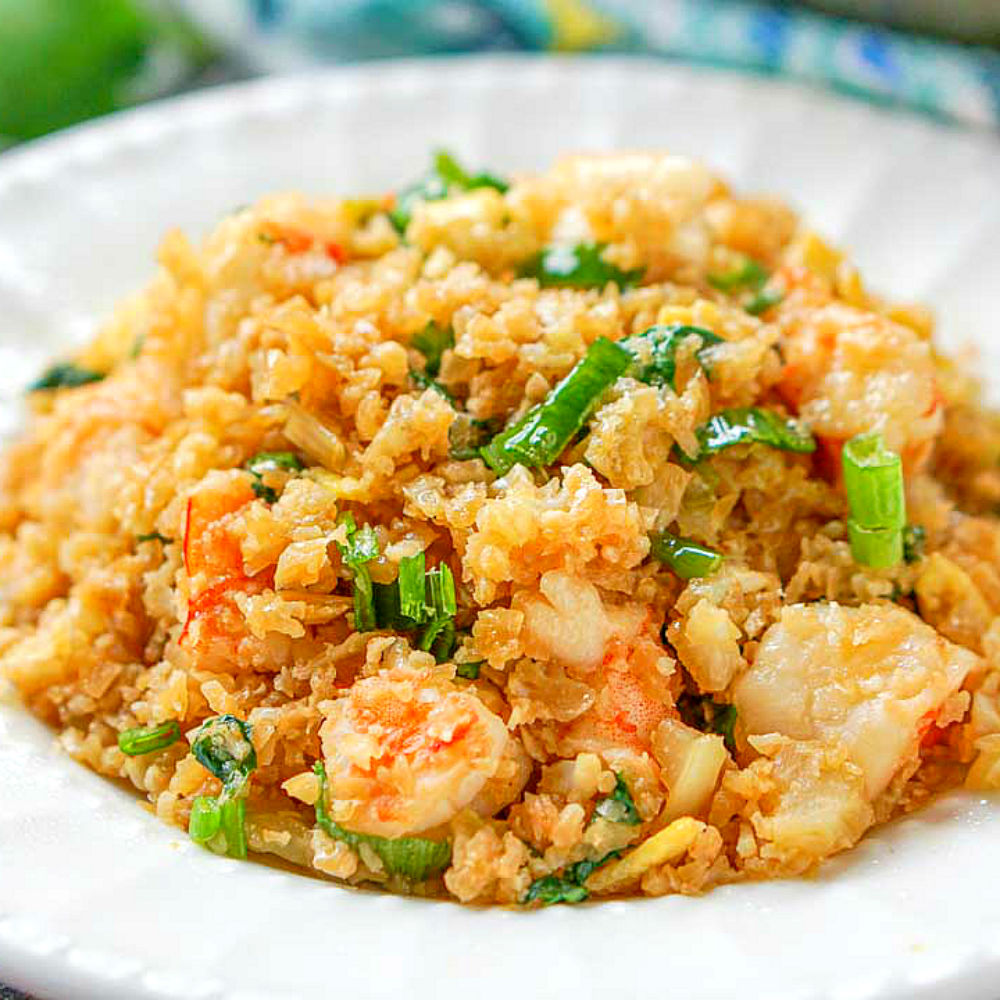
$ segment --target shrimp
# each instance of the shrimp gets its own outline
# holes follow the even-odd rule
[[[880,430],[890,448],[899,452],[910,469],[917,470],[927,463],[935,437],[943,424],[943,397],[937,385],[930,346],[912,330],[878,314],[835,301],[818,301],[815,289],[804,288],[793,291],[779,313],[783,336],[782,345],[786,363],[778,388],[785,400],[798,412],[820,438],[826,452],[838,454],[838,445],[856,434]],[[786,269],[781,274],[794,288],[797,280],[794,269]]]
[[[973,653],[944,639],[912,613],[892,605],[867,605],[853,609],[833,603],[786,606],[780,620],[764,633],[754,664],[734,685],[734,700],[744,732],[751,736],[776,734],[843,750],[864,775],[864,793],[871,802],[888,787],[894,776],[915,759],[928,727],[948,698],[956,692],[978,660]]]
[[[178,643],[196,656],[203,667],[216,657],[229,661],[239,659],[241,639],[246,637],[246,625],[236,602],[237,595],[260,593],[268,584],[267,574],[251,578],[245,571],[239,541],[232,532],[233,518],[255,498],[247,476],[237,473],[217,473],[207,477],[189,497],[185,514],[183,554],[188,584],[187,616]]]
[[[676,716],[672,683],[676,680],[673,661],[656,639],[652,627],[655,615],[646,605],[609,606],[604,604],[596,587],[586,581],[560,571],[552,571],[542,576],[539,595],[520,596],[513,604],[524,613],[523,647],[531,658],[556,660],[596,689],[593,703],[586,711],[563,728],[559,751],[571,757],[581,751],[602,751],[610,746],[648,753],[653,732],[663,719]]]
[[[320,732],[331,794],[331,814],[352,831],[391,838],[421,833],[447,822],[472,803],[496,773],[507,753],[509,737],[505,724],[472,693],[464,691],[434,669],[404,665],[356,682],[346,696],[328,705]]]

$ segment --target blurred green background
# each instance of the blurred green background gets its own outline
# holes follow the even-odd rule
[[[806,5],[785,0],[461,0],[0,0],[0,148],[157,96],[206,83],[307,64],[318,59],[348,60],[390,54],[513,48],[614,48],[618,51],[645,51],[803,77],[801,52],[812,65],[807,78],[880,99],[893,99],[967,120],[996,120],[1000,113],[1000,54],[920,40],[921,35],[995,45],[1000,41],[1000,0],[807,0],[810,7],[903,30],[897,33],[862,28],[846,47],[837,38],[843,23],[803,13]],[[720,25],[714,36],[695,26],[686,38],[643,50],[643,35],[651,40],[658,11],[667,20]],[[735,31],[727,16],[742,18],[746,49],[735,59],[724,36]],[[995,95],[984,102],[997,110],[964,113],[977,100],[962,95],[977,86]],[[630,24],[610,46],[599,38],[602,23]],[[950,94],[950,106],[921,96],[931,92]],[[455,30],[460,14],[477,29]],[[774,46],[783,46],[788,58],[783,63]],[[326,49],[310,48],[310,41],[325,42]],[[283,46],[282,31],[293,40]]]

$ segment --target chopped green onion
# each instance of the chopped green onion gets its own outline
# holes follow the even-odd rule
[[[803,453],[815,451],[816,443],[810,431],[795,420],[784,418],[772,411],[754,407],[726,409],[714,416],[697,432],[700,445],[699,459],[719,452],[734,445],[745,443],[758,443],[781,450]]]
[[[734,705],[717,702],[709,695],[694,695],[685,693],[677,700],[677,708],[684,723],[702,732],[708,732],[723,736],[726,747],[734,753],[736,748],[734,731],[737,718],[737,710]]]
[[[467,680],[478,680],[481,668],[485,660],[471,661],[456,664],[456,676],[460,677]]]
[[[302,462],[293,452],[265,452],[259,453],[247,461],[244,468],[253,476],[252,487],[256,496],[268,503],[273,503],[277,501],[278,495],[275,489],[265,484],[263,480],[264,475],[271,472],[298,472],[303,470],[304,466]]]
[[[844,482],[852,517],[860,526],[867,529],[889,528],[904,529],[906,522],[905,501],[901,458],[898,454],[886,448],[881,435],[876,432],[853,437],[845,443],[842,454]]]
[[[592,873],[603,865],[620,856],[621,852],[616,850],[595,861],[583,860],[565,868],[562,875],[550,875],[534,880],[522,902],[526,904],[536,902],[546,906],[561,903],[573,904],[585,901],[590,896],[584,884]]]
[[[926,541],[926,531],[921,525],[911,524],[904,529],[903,536],[903,548],[904,560],[908,563],[916,562],[923,558]]]
[[[695,578],[706,577],[716,572],[724,561],[722,555],[714,550],[687,539],[676,536],[667,531],[651,536],[651,554],[662,562],[677,576],[685,580]]]
[[[906,513],[902,463],[899,455],[886,448],[880,433],[869,433],[853,437],[844,446],[842,456],[844,482],[850,513],[848,529],[853,557],[857,563],[874,568],[887,568],[897,564],[904,559],[904,529],[906,525]]]
[[[223,786],[222,801],[241,796],[247,788],[251,775],[257,766],[257,755],[251,740],[251,728],[249,724],[230,714],[209,718],[201,727],[192,745],[192,754]]]
[[[694,355],[703,368],[708,371],[705,354],[712,345],[724,342],[722,338],[703,328],[678,324],[652,326],[640,334],[620,342],[620,346],[629,351],[636,360],[629,372],[638,380],[655,386],[667,385],[675,389],[676,353],[681,343],[688,337],[699,337],[701,342]]]
[[[621,774],[616,772],[616,785],[614,791],[608,796],[601,799],[595,806],[594,815],[609,821],[629,825],[639,825],[642,821],[625,781]]]
[[[469,190],[486,187],[494,189],[504,194],[509,188],[508,182],[488,172],[481,172],[472,176],[459,165],[453,156],[446,151],[442,150],[436,153],[434,161],[434,167],[437,174],[447,185],[463,190]]]
[[[432,378],[436,377],[440,370],[442,358],[445,351],[454,347],[455,343],[454,333],[451,327],[439,327],[431,320],[423,330],[413,336],[410,342],[411,346],[423,354],[426,360],[424,372]]]
[[[333,839],[345,843],[356,851],[364,844],[371,848],[382,861],[389,875],[398,875],[413,881],[424,881],[442,872],[448,865],[451,859],[451,844],[447,841],[437,841],[424,838],[398,838],[392,839],[358,833],[348,830],[332,820],[329,816],[326,804],[327,794],[327,779],[325,766],[321,760],[314,763],[314,771],[319,781],[319,793],[315,805],[315,821],[317,826]]]
[[[220,804],[220,810],[221,815],[220,832],[225,841],[225,853],[232,858],[245,860],[247,856],[247,845],[245,827],[246,803],[244,798],[228,800]]]
[[[449,457],[455,460],[464,461],[480,458],[480,450],[501,428],[499,421],[493,419],[481,420],[459,413],[449,428]]]
[[[457,599],[453,574],[450,567],[443,563],[427,574],[428,596],[428,613],[432,618],[449,617],[454,616],[457,610]]]
[[[69,363],[60,363],[52,366],[48,369],[34,382],[27,387],[29,392],[45,391],[66,388],[74,388],[102,380],[106,377],[104,374]]]
[[[853,559],[859,564],[873,568],[889,568],[898,564],[904,559],[903,537],[901,529],[887,528],[865,529],[856,523],[853,518],[848,520],[848,531]]]
[[[602,395],[631,364],[632,356],[628,351],[604,338],[598,338],[589,348],[586,355],[548,395],[544,401],[530,410],[513,425],[495,437],[481,452],[483,459],[497,474],[504,475],[516,464],[532,467],[543,467],[552,463],[586,421]]]
[[[131,728],[118,734],[118,747],[126,756],[139,756],[165,749],[181,739],[181,730],[179,724],[175,719],[156,726]]]
[[[418,641],[418,646],[421,650],[431,652],[438,663],[445,663],[451,658],[457,643],[456,631],[453,621],[449,619],[433,621],[426,626]]]
[[[157,541],[164,545],[168,545],[173,543],[173,539],[167,537],[156,531],[146,534],[141,534],[136,537],[137,542],[142,543],[153,541]]]
[[[352,516],[348,513],[339,520],[348,527],[348,539],[346,544],[336,543],[343,562],[352,571],[355,621],[354,626],[358,632],[373,631],[377,626],[375,611],[373,585],[367,563],[378,558],[379,554],[378,540],[373,528],[367,524],[358,529]]]
[[[276,471],[298,472],[304,470],[304,464],[294,453],[287,451],[280,452],[261,452],[253,457],[246,463],[246,467],[252,474],[260,476],[267,472]]]
[[[424,620],[427,588],[424,551],[413,556],[403,557],[399,563],[398,584],[400,614],[418,622]]]
[[[783,292],[772,289],[761,289],[744,307],[745,311],[750,314],[758,317],[770,309],[782,302],[785,296]]]
[[[193,802],[189,818],[188,832],[191,839],[198,843],[205,844],[211,840],[219,833],[222,819],[221,810],[215,797],[205,796],[199,796]]]
[[[639,284],[644,274],[644,268],[624,270],[605,260],[603,255],[607,244],[597,243],[580,243],[574,246],[554,246],[545,248],[521,268],[520,276],[537,279],[541,287],[603,288],[611,282],[623,289]]]
[[[219,798],[202,797],[194,803],[198,808],[197,819],[193,807],[188,834],[217,853],[224,853],[234,858],[245,859],[247,854],[245,828],[245,800],[251,776],[257,765],[257,755],[252,743],[250,725],[229,713],[206,720],[192,745],[192,754],[224,787]],[[214,808],[217,818],[209,815]],[[216,834],[208,833],[215,826]]]
[[[426,201],[442,200],[455,191],[461,192],[481,188],[493,188],[504,194],[508,187],[505,181],[487,172],[471,175],[460,166],[448,152],[440,151],[435,156],[433,169],[423,178],[400,193],[397,197],[395,207],[389,214],[390,221],[401,235],[405,233],[417,204]]]
[[[421,390],[429,388],[435,391],[453,407],[457,407],[457,402],[454,396],[447,388],[424,372],[416,369],[411,369],[409,373],[410,380]]]
[[[708,284],[720,291],[730,293],[748,288],[759,289],[766,283],[770,275],[767,270],[751,258],[747,258],[741,265],[727,272],[706,275]]]

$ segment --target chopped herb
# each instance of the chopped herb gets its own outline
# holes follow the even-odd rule
[[[694,695],[685,693],[677,700],[677,708],[684,723],[702,732],[708,732],[723,736],[725,745],[732,753],[736,751],[734,729],[737,718],[737,711],[734,705],[715,702],[710,695]]]
[[[904,557],[904,532],[906,516],[903,474],[900,456],[886,447],[880,433],[872,433],[855,436],[845,443],[842,454],[842,466],[849,509],[848,530],[853,558],[857,563],[874,568],[887,568],[898,564]]]
[[[472,176],[463,168],[457,162],[447,151],[441,150],[435,154],[434,164],[437,175],[450,187],[466,190],[488,187],[504,193],[509,189],[508,183],[502,179],[488,172],[481,172]]]
[[[426,201],[440,200],[455,192],[461,192],[481,188],[492,188],[504,193],[507,189],[506,181],[484,171],[472,176],[460,166],[448,152],[440,151],[435,156],[433,169],[419,181],[404,190],[397,196],[395,206],[389,214],[390,221],[401,235],[405,233],[417,204]]]
[[[761,289],[744,307],[745,311],[750,314],[756,316],[761,315],[782,302],[785,296],[783,292],[773,289]]]
[[[454,333],[451,327],[439,327],[431,320],[423,330],[413,336],[410,342],[411,346],[424,355],[426,362],[424,370],[426,374],[432,378],[436,377],[440,370],[442,358],[445,351],[454,347],[455,343]]]
[[[724,341],[712,332],[699,327],[677,324],[653,326],[635,336],[619,343],[634,356],[635,362],[629,372],[638,380],[655,386],[666,385],[675,390],[676,353],[679,346],[688,337],[700,337],[700,344],[696,351],[695,356],[702,368],[708,371],[706,356],[709,347]]]
[[[700,445],[699,459],[719,452],[734,445],[745,443],[758,443],[781,450],[804,453],[813,452],[816,447],[815,439],[809,430],[794,420],[782,417],[775,412],[755,407],[727,409],[714,416],[697,432]]]
[[[747,258],[742,264],[727,272],[709,274],[706,279],[710,285],[720,291],[730,293],[746,289],[761,289],[771,275],[767,270],[751,258]]]
[[[223,793],[219,802],[242,796],[247,789],[251,775],[257,766],[257,756],[251,740],[251,727],[245,722],[230,714],[209,718],[201,727],[192,747],[193,756],[223,785]]]
[[[614,283],[624,290],[640,283],[645,269],[623,270],[604,259],[605,243],[580,243],[573,246],[554,246],[546,248],[525,264],[520,271],[520,276],[537,279],[541,287],[603,288],[610,283]]]
[[[413,556],[403,557],[399,563],[398,580],[399,602],[400,614],[417,622],[423,621],[425,614],[427,589],[424,551]]]
[[[319,781],[319,793],[315,805],[315,821],[317,826],[333,839],[344,843],[356,851],[364,844],[371,848],[382,861],[388,874],[401,876],[412,881],[424,881],[442,872],[448,865],[451,859],[451,844],[447,841],[437,841],[424,838],[398,838],[392,839],[357,833],[346,829],[329,818],[326,802],[327,796],[327,778],[324,763],[318,760],[314,765],[314,771]]]
[[[263,243],[270,246],[275,245],[278,241],[274,236],[266,232],[261,231],[257,233],[258,240]]]
[[[103,380],[106,376],[101,373],[81,367],[71,363],[61,363],[52,366],[48,369],[34,382],[28,388],[29,392],[45,391],[66,388],[74,388]]]
[[[923,558],[926,541],[926,531],[923,526],[915,524],[906,525],[903,534],[903,549],[904,559],[906,563],[916,562]]]
[[[131,728],[118,734],[118,747],[126,756],[139,756],[162,750],[172,745],[181,738],[181,730],[179,724],[175,719],[156,726]]]
[[[453,621],[449,620],[431,622],[425,629],[418,641],[419,648],[432,653],[437,663],[444,663],[451,659],[457,644],[456,630]]]
[[[164,545],[168,545],[173,543],[173,539],[170,538],[163,535],[157,531],[146,534],[141,534],[135,537],[138,543],[144,543],[153,541],[157,541]]]
[[[676,536],[667,531],[651,536],[651,554],[666,565],[676,575],[684,580],[709,576],[718,570],[723,561],[722,555],[714,550],[687,539]]]
[[[373,528],[367,524],[358,529],[352,516],[348,513],[339,520],[348,527],[348,539],[346,544],[337,543],[343,562],[352,571],[355,621],[354,626],[358,632],[372,631],[378,628],[375,611],[373,584],[366,564],[378,558],[379,554],[378,540]]]
[[[614,791],[608,796],[601,799],[595,806],[594,815],[612,822],[621,823],[628,825],[639,825],[642,821],[623,776],[616,772],[616,785]]]
[[[130,358],[134,360],[140,356],[145,343],[145,335],[138,335],[134,341],[130,353]]]
[[[581,861],[565,868],[562,875],[548,875],[534,881],[529,888],[522,902],[526,904],[536,902],[546,906],[561,903],[577,903],[585,901],[589,895],[584,883],[596,869],[619,857],[621,852],[616,849],[597,861]]]
[[[435,391],[451,405],[456,408],[457,403],[455,398],[447,388],[424,372],[416,369],[411,369],[409,373],[410,380],[420,389],[425,389],[429,388]]]
[[[481,420],[459,413],[449,428],[449,456],[454,460],[465,461],[480,458],[480,449],[501,429],[500,422],[494,419]]]
[[[245,828],[246,797],[251,776],[257,766],[257,756],[251,740],[251,726],[232,715],[226,714],[206,720],[192,745],[192,754],[224,787],[219,797],[201,797],[196,800],[189,822],[189,835],[215,852],[244,860],[247,855]]]
[[[479,660],[460,663],[456,664],[456,676],[460,677],[467,680],[477,680],[480,675],[480,669],[486,660]]]
[[[256,496],[268,503],[273,503],[277,501],[278,495],[275,489],[264,483],[263,476],[270,472],[298,472],[304,470],[304,464],[293,452],[263,452],[257,454],[247,461],[245,468],[253,478],[251,485]]]
[[[544,401],[530,410],[514,424],[499,434],[481,450],[482,457],[496,473],[503,475],[516,464],[532,467],[543,467],[552,463],[584,424],[604,393],[631,364],[632,358],[628,351],[604,338],[598,338],[589,348],[586,355],[548,395]]]

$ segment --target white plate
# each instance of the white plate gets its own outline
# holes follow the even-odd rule
[[[284,1000],[319,997],[507,1000],[511,995],[559,998],[663,997],[792,1000],[1000,996],[1000,806],[956,795],[867,839],[812,880],[724,887],[703,898],[670,898],[523,912],[472,909],[351,891],[257,865],[217,859],[143,812],[134,799],[59,755],[48,732],[13,706],[0,707],[0,978],[49,996],[110,1000]],[[278,187],[337,194],[395,188],[424,169],[428,148],[445,143],[473,164],[498,170],[543,166],[562,150],[664,146],[704,157],[743,187],[783,193],[853,252],[877,287],[901,297],[926,297],[941,310],[949,345],[975,340],[990,367],[1000,360],[1000,145],[990,136],[967,134],[773,82],[622,59],[561,61],[509,58],[380,65],[235,87],[162,104],[0,157],[0,384],[10,400],[54,351],[87,334],[115,299],[149,275],[157,237],[172,224],[200,234],[231,207]]]

